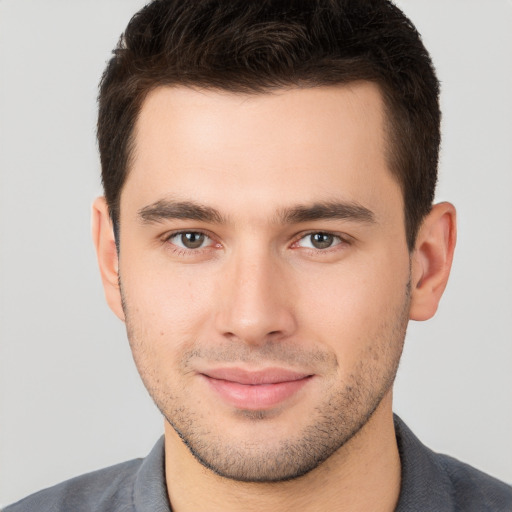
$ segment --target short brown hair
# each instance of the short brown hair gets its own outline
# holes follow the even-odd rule
[[[347,83],[366,79],[378,84],[383,95],[387,113],[389,167],[401,186],[404,198],[407,244],[412,251],[419,225],[432,206],[435,190],[440,139],[439,85],[430,57],[413,25],[397,7],[384,0],[154,0],[131,19],[102,77],[99,96],[98,134],[104,191],[114,224],[118,221],[120,196],[127,174],[133,146],[134,126],[145,98],[149,92],[159,86],[179,84],[247,93],[261,93],[284,87],[309,87]]]

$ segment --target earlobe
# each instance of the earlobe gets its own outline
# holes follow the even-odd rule
[[[426,320],[434,316],[447,283],[451,268],[456,241],[456,211],[452,204],[445,202],[434,205],[425,219],[419,231],[412,259],[411,297],[410,320]]]
[[[119,277],[118,273],[119,269],[118,255],[113,228],[106,201],[104,197],[98,197],[94,202],[92,206],[92,235],[105,294],[108,305],[119,318],[124,322],[124,316],[119,285]]]

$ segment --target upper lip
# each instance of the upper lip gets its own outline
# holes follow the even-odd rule
[[[279,368],[269,368],[258,370],[248,370],[236,368],[216,368],[199,372],[207,377],[219,380],[224,380],[236,383],[248,385],[254,385],[273,384],[300,380],[311,376],[311,374],[299,372],[287,369]]]

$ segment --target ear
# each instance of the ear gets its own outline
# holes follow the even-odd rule
[[[456,241],[456,211],[452,204],[444,202],[434,206],[423,222],[418,234],[412,260],[411,300],[410,315],[410,320],[427,320],[435,315],[438,305],[447,283],[451,267]]]
[[[119,285],[119,263],[112,222],[106,201],[104,197],[98,197],[94,202],[92,208],[92,234],[93,240],[96,250],[99,267],[107,302],[112,311],[123,321],[125,320],[122,305],[121,295]]]

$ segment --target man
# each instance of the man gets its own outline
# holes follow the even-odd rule
[[[425,320],[434,315],[448,278],[455,242],[455,210],[449,203],[433,204],[439,142],[438,84],[428,55],[411,23],[387,1],[185,2],[154,1],[133,18],[104,75],[101,86],[98,131],[105,195],[94,203],[93,230],[106,297],[111,309],[125,322],[134,358],[146,387],[165,418],[165,436],[144,461],[133,461],[82,477],[35,495],[6,510],[298,510],[510,510],[511,488],[449,457],[432,454],[392,412],[392,388],[409,319]]]

